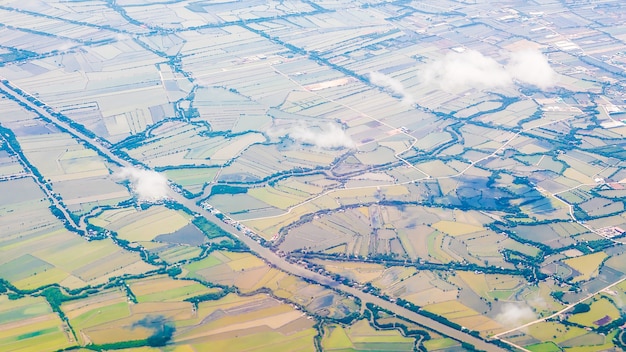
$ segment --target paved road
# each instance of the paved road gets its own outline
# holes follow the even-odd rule
[[[200,214],[226,231],[234,234],[254,252],[278,268],[293,275],[308,279],[314,282],[331,287],[336,290],[359,298],[363,304],[371,303],[381,307],[409,320],[456,339],[474,345],[477,349],[491,352],[507,350],[484,341],[466,333],[457,330],[378,297],[339,283],[330,278],[309,270],[296,264],[287,261],[269,249],[261,245],[254,240],[232,226],[224,223],[208,211],[199,206],[192,200],[186,198],[180,194],[172,191],[171,198],[191,210]],[[116,163],[122,166],[134,166],[129,162],[120,158],[98,142],[50,114],[43,108],[32,103],[18,93],[11,87],[0,82],[0,89],[6,91],[14,98],[24,103],[55,124],[71,133],[78,138],[86,142]]]

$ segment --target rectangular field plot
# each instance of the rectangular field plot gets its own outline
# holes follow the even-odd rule
[[[65,313],[78,336],[82,344],[92,343],[99,344],[123,341],[144,340],[153,335],[156,329],[164,329],[164,326],[173,326],[176,321],[190,319],[195,315],[192,303],[188,302],[148,302],[133,304],[129,302],[125,292],[119,289],[112,289],[84,299],[74,300],[64,303],[61,308]]]
[[[179,121],[171,121],[162,124],[152,130],[149,137],[134,145],[129,145],[123,148],[130,156],[139,160],[152,167],[181,166],[187,165],[206,166],[220,166],[239,155],[251,145],[265,141],[260,133],[252,132],[232,137],[206,135],[209,131],[206,125],[184,123]]]
[[[35,346],[38,351],[53,351],[70,347],[76,345],[71,333],[57,314],[53,313],[47,301],[42,297],[26,297],[10,301],[6,295],[0,295],[0,350],[7,351],[27,351]]]
[[[584,281],[588,280],[597,275],[601,265],[607,257],[606,253],[599,252],[587,255],[568,259],[567,259],[562,262],[574,269],[579,275],[572,278],[574,282]]]
[[[108,162],[94,150],[89,149],[66,133],[49,133],[43,134],[33,134],[17,138],[20,144],[24,154],[33,166],[50,182],[54,191],[60,194],[65,204],[73,211],[81,213],[90,211],[94,205],[113,205],[128,198],[130,194],[124,186],[117,183],[111,178]]]
[[[199,168],[183,168],[169,169],[164,172],[168,179],[190,192],[195,194],[201,192],[206,184],[212,182],[215,176],[218,172],[220,168],[197,167]]]
[[[347,327],[336,324],[330,324],[325,326],[321,344],[325,352],[326,351],[407,351],[412,350],[415,343],[415,339],[402,336],[398,330],[381,330],[375,329],[369,324],[367,320],[360,320]]]
[[[105,211],[92,221],[100,226],[117,232],[119,238],[133,242],[154,240],[157,236],[171,234],[175,233],[189,224],[191,220],[191,216],[181,211],[172,210],[163,206],[152,206],[146,210],[138,211],[133,208],[119,209],[109,210]]]
[[[109,239],[90,242],[67,230],[58,218],[52,215],[48,202],[42,199],[43,193],[31,179],[17,179],[9,182],[23,189],[24,201],[0,206],[0,250],[0,266],[5,269],[0,271],[0,275],[20,289],[35,289],[44,285],[56,283],[72,289],[106,282],[111,277],[126,274],[138,274],[155,268],[142,261],[137,253],[127,251],[117,246]],[[0,182],[0,185],[6,185],[6,182]],[[2,193],[0,199],[4,198]]]
[[[218,288],[209,288],[197,282],[190,280],[177,280],[164,276],[156,276],[148,278],[128,281],[128,285],[135,296],[138,302],[158,302],[181,301],[195,297],[210,294],[219,294],[222,290]]]
[[[173,337],[176,344],[186,346],[199,350],[207,350],[234,351],[251,349],[267,351],[271,350],[314,351],[313,337],[317,334],[313,327],[314,321],[309,319],[306,315],[290,306],[265,295],[256,295],[244,297],[230,294],[218,300],[202,302],[198,304],[197,312],[190,318],[176,324],[176,332]]]

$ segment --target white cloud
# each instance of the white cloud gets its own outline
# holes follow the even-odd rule
[[[534,320],[536,319],[536,315],[531,308],[524,304],[506,303],[502,307],[500,312],[496,315],[495,320],[499,322],[505,326],[510,328],[519,326]]]
[[[550,66],[547,60],[539,51],[533,50],[522,50],[524,51],[513,52],[506,68],[513,78],[521,82],[534,85],[541,89],[545,89],[555,85],[557,78],[557,74]]]
[[[494,59],[486,56],[475,50],[467,50],[461,53],[451,52],[441,59],[425,65],[418,73],[423,83],[437,85],[442,89],[448,91],[473,88],[478,89],[486,89],[510,86],[516,81],[537,86],[541,89],[545,89],[555,84],[557,76],[545,57],[538,50],[525,50],[511,53],[509,62],[506,66],[501,64]]]
[[[314,128],[302,126],[295,126],[286,133],[289,137],[301,143],[313,145],[320,148],[331,149],[344,147],[345,148],[351,148],[355,146],[355,144],[351,137],[342,129],[338,126],[329,122],[328,124],[322,128]]]
[[[370,82],[375,85],[386,88],[393,93],[398,95],[402,97],[402,102],[409,105],[413,103],[413,98],[410,94],[406,92],[404,85],[398,80],[379,72],[369,72],[369,78]]]
[[[117,179],[130,181],[132,190],[140,201],[149,202],[154,202],[166,199],[168,198],[169,188],[167,178],[159,173],[154,171],[135,168],[133,167],[124,167],[114,175]]]
[[[513,83],[511,77],[502,66],[494,59],[483,55],[479,52],[472,50],[468,50],[461,53],[451,52],[441,59],[426,65],[419,73],[423,81],[428,84],[435,84],[439,85],[441,89],[448,91],[456,89],[479,88],[477,89],[488,88],[501,87],[509,85]]]
[[[321,126],[309,126],[302,124],[300,124],[286,128],[275,129],[271,129],[266,132],[270,138],[281,137],[287,137],[299,143],[311,145],[320,148],[326,149],[347,148],[351,148],[355,147],[355,143],[349,135],[337,125],[329,122]]]

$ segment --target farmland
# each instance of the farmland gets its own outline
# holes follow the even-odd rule
[[[269,289],[276,297],[288,300],[301,306],[310,313],[337,319],[342,319],[352,314],[358,306],[353,302],[338,295],[334,292],[321,286],[309,284],[301,279],[270,267],[259,258],[249,253],[243,253],[216,251],[206,258],[183,267],[186,277],[209,281],[228,286],[234,286],[244,293],[251,293]]]
[[[626,144],[624,3],[614,0],[599,2],[508,2],[499,7],[483,2],[356,1],[185,1],[21,2],[8,0],[0,6],[0,318],[0,350],[134,350],[333,351],[404,350],[436,351],[483,350],[586,351],[623,348],[626,262]]]
[[[73,338],[63,323],[43,298],[24,298],[16,300],[8,300],[6,296],[0,296],[0,311],[2,332],[0,335],[0,345],[3,350],[20,351],[26,351],[30,347],[37,345],[46,350],[52,350],[65,348],[73,345]]]

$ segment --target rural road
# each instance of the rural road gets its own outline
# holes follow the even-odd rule
[[[361,300],[362,304],[370,303],[386,309],[399,316],[458,340],[473,345],[476,349],[490,352],[503,351],[507,350],[466,333],[452,328],[427,317],[370,294],[361,291],[352,287],[344,285],[335,281],[330,278],[309,270],[296,264],[287,261],[269,249],[261,245],[254,240],[232,226],[224,223],[208,211],[197,205],[194,200],[190,200],[178,193],[172,191],[171,196],[173,200],[200,214],[226,231],[234,234],[254,252],[267,262],[290,274],[308,279],[314,282],[331,287],[337,291],[357,297]],[[61,128],[69,132],[79,139],[84,141],[114,162],[122,166],[133,167],[133,164],[117,156],[97,141],[49,113],[43,106],[38,106],[27,99],[22,94],[29,94],[23,91],[20,95],[15,89],[15,85],[10,85],[0,82],[0,92],[4,91],[13,99],[27,105],[32,109]]]

